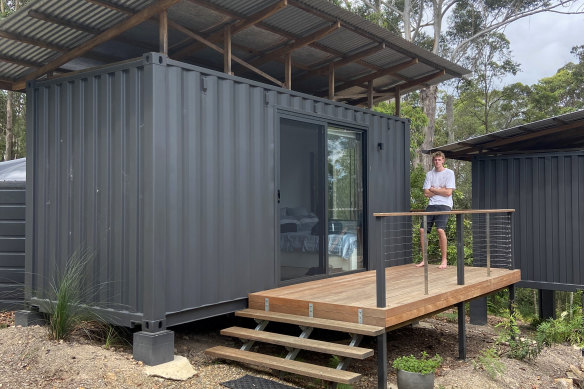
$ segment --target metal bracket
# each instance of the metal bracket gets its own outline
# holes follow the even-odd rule
[[[300,326],[302,330],[302,332],[299,336],[299,338],[308,339],[311,334],[314,328],[310,327]],[[285,358],[285,359],[290,360],[294,360],[297,356],[300,350],[301,349],[294,348],[289,351],[289,352]]]
[[[313,304],[311,303],[309,303],[309,317],[311,318],[315,317],[313,315]]]
[[[363,324],[363,311],[362,309],[358,309],[358,322],[359,324]]]
[[[338,370],[345,370],[349,365],[352,361],[352,359],[350,358],[342,358],[337,356],[340,360],[336,368]],[[363,335],[357,334],[351,334],[352,338],[349,344],[350,347],[357,347],[361,342],[363,338]]]
[[[253,319],[255,320],[257,324],[254,330],[257,331],[263,331],[269,323],[269,321],[267,320]],[[256,342],[254,340],[250,340],[246,342],[242,340],[244,343],[240,349],[240,350],[245,351],[250,351],[253,346]]]
[[[265,298],[264,307],[265,311],[269,311],[269,298]]]

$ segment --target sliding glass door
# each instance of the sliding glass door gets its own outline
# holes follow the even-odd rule
[[[363,133],[336,127],[329,127],[327,132],[328,196],[327,206],[328,232],[328,265],[330,273],[354,270],[363,268],[363,238],[364,204],[363,155]]]
[[[280,175],[279,196],[280,242],[280,277],[282,281],[325,273],[325,251],[324,247],[325,231],[323,225],[325,218],[324,163],[324,126],[316,124],[287,119],[281,119],[280,126]]]
[[[280,280],[284,281],[311,276],[363,269],[364,175],[363,132],[297,120],[282,118],[280,122],[279,178],[278,191]]]

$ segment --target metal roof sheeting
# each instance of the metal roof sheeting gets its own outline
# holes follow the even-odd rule
[[[443,69],[446,75],[429,82],[411,87],[403,93],[468,73],[465,69],[423,49],[382,28],[324,0],[288,0],[287,5],[258,23],[234,34],[233,41],[239,54],[249,59],[260,56],[331,26],[339,20],[341,27],[307,46],[293,52],[295,66],[293,74],[310,67],[346,57],[366,48],[384,43],[386,47],[359,60],[358,73],[353,73],[347,63],[338,74],[345,81],[363,76],[363,69],[370,73],[416,57],[421,62],[400,73],[405,77],[386,78],[391,84],[378,85],[386,90]],[[0,66],[0,80],[6,85],[22,81],[26,74],[56,59],[65,52],[81,45],[93,38],[95,31],[103,32],[123,22],[132,13],[136,13],[155,3],[155,0],[119,0],[106,2],[107,6],[84,0],[38,0],[29,4],[0,22],[0,31],[16,35],[18,39],[0,38]],[[274,0],[239,1],[235,0],[181,0],[167,10],[169,19],[204,37],[278,3]],[[128,59],[158,49],[158,25],[156,21],[148,21],[128,30],[107,42],[86,52],[83,56],[60,67],[54,74],[80,69],[89,62],[95,66]],[[222,63],[222,54],[204,49],[205,57],[201,57],[200,50],[190,56],[176,59],[204,66],[215,66],[216,71]],[[182,33],[170,29],[169,34],[170,57],[195,41]],[[327,82],[317,90],[310,85],[323,85],[322,81],[312,83],[300,82],[294,85],[304,85],[302,92],[323,96],[327,94]],[[260,76],[234,64],[234,72],[247,78],[264,81]],[[282,59],[270,61],[278,65],[271,68],[283,68]],[[326,75],[314,73],[313,77],[327,79]],[[366,88],[361,88],[359,93],[364,93]],[[29,43],[38,42],[38,47]]]
[[[473,156],[492,156],[513,154],[584,150],[584,109],[570,113],[526,124],[520,125],[484,135],[469,138],[465,140],[431,149],[425,152],[430,153],[437,151],[442,151],[449,158],[465,160],[471,160]]]

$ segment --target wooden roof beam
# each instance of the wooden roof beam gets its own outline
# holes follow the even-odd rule
[[[406,83],[400,84],[386,91],[382,91],[385,93],[385,96],[374,99],[373,103],[375,104],[379,102],[387,100],[389,98],[394,96],[396,88],[399,87],[400,90],[403,91],[415,86],[426,83],[434,79],[442,76],[445,74],[445,70],[443,69],[438,71],[417,79],[411,81]]]
[[[224,54],[224,50],[220,47],[209,41],[203,37],[192,31],[176,23],[169,20],[169,26],[174,29],[197,40],[211,48],[219,53]],[[283,83],[275,78],[251,65],[238,57],[232,55],[231,59],[258,74],[274,83],[279,86],[283,86]]]
[[[27,37],[23,35],[19,34],[10,33],[5,31],[0,31],[0,37],[11,40],[15,41],[19,41],[30,45],[46,49],[58,52],[67,52],[70,48],[63,46],[50,43]]]
[[[230,14],[229,17],[240,19],[239,21],[234,23],[231,27],[231,34],[233,35],[251,26],[256,24],[278,12],[278,11],[287,6],[287,0],[281,0],[276,3],[246,18],[241,18]],[[197,42],[188,46],[173,54],[172,57],[176,59],[180,59],[185,57],[204,46]],[[213,42],[221,39],[223,35],[223,30],[219,30],[205,38]],[[194,3],[206,7],[208,6],[208,3],[200,0],[188,0]],[[224,11],[221,13],[225,14]]]
[[[74,22],[45,13],[33,10],[28,11],[28,16],[43,21],[79,31],[92,35],[97,35],[103,32],[103,30],[98,29],[79,23]],[[142,48],[153,52],[154,48],[150,46],[140,42],[122,37],[116,37],[114,40]]]
[[[27,61],[8,56],[0,55],[0,61],[2,62],[9,63],[25,67],[32,68],[39,68],[44,65],[43,63],[39,63],[35,62]]]
[[[232,18],[235,19],[245,19],[245,16],[236,13],[218,6],[205,0],[187,0],[189,1],[205,7]],[[256,27],[291,40],[298,39],[286,31],[269,25],[264,22],[260,22],[255,25]],[[336,57],[342,57],[343,53],[337,51],[320,44],[318,42],[314,42],[308,45],[316,49],[332,55]],[[377,66],[358,59],[355,62],[363,66],[377,71],[383,69]],[[288,4],[291,4],[290,0],[288,0]],[[331,22],[335,22],[337,20],[331,20]],[[348,26],[342,26],[346,28]]]
[[[181,0],[159,0],[130,17],[122,21],[108,30],[94,37],[85,43],[72,49],[58,58],[38,69],[30,73],[15,83],[15,87],[19,89],[24,89],[26,81],[36,78],[55,69],[60,66],[82,55],[95,47],[108,41],[114,37],[140,24],[180,1]]]
[[[338,21],[332,25],[316,31],[302,38],[294,38],[293,42],[290,42],[278,48],[269,51],[261,56],[261,57],[251,61],[251,63],[257,66],[268,62],[274,59],[284,56],[293,51],[308,45],[319,40],[337,30],[341,27],[340,21]]]
[[[406,61],[394,66],[387,68],[381,70],[358,78],[350,81],[338,87],[337,91],[345,90],[351,88],[355,86],[361,86],[365,83],[387,75],[392,75],[400,71],[405,69],[418,63],[418,58],[413,58],[412,60]]]
[[[137,11],[132,8],[114,3],[108,0],[86,0],[84,1],[90,2],[103,7],[112,9],[113,10],[124,13],[129,14],[133,14]]]

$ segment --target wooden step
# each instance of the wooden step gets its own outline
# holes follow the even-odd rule
[[[373,350],[365,348],[357,347],[310,339],[286,335],[263,331],[238,327],[232,327],[221,330],[221,335],[236,337],[242,339],[246,339],[300,349],[356,359],[366,359],[374,354]]]
[[[287,360],[282,358],[221,346],[215,346],[205,351],[206,354],[213,357],[236,361],[262,367],[266,367],[277,370],[328,381],[346,384],[350,385],[356,382],[361,376],[360,374],[307,363],[293,360]]]
[[[376,336],[384,333],[385,328],[377,326],[368,325],[348,322],[294,315],[270,311],[265,311],[250,309],[245,309],[240,311],[234,312],[236,316],[272,321],[305,326],[355,334],[370,336]]]

